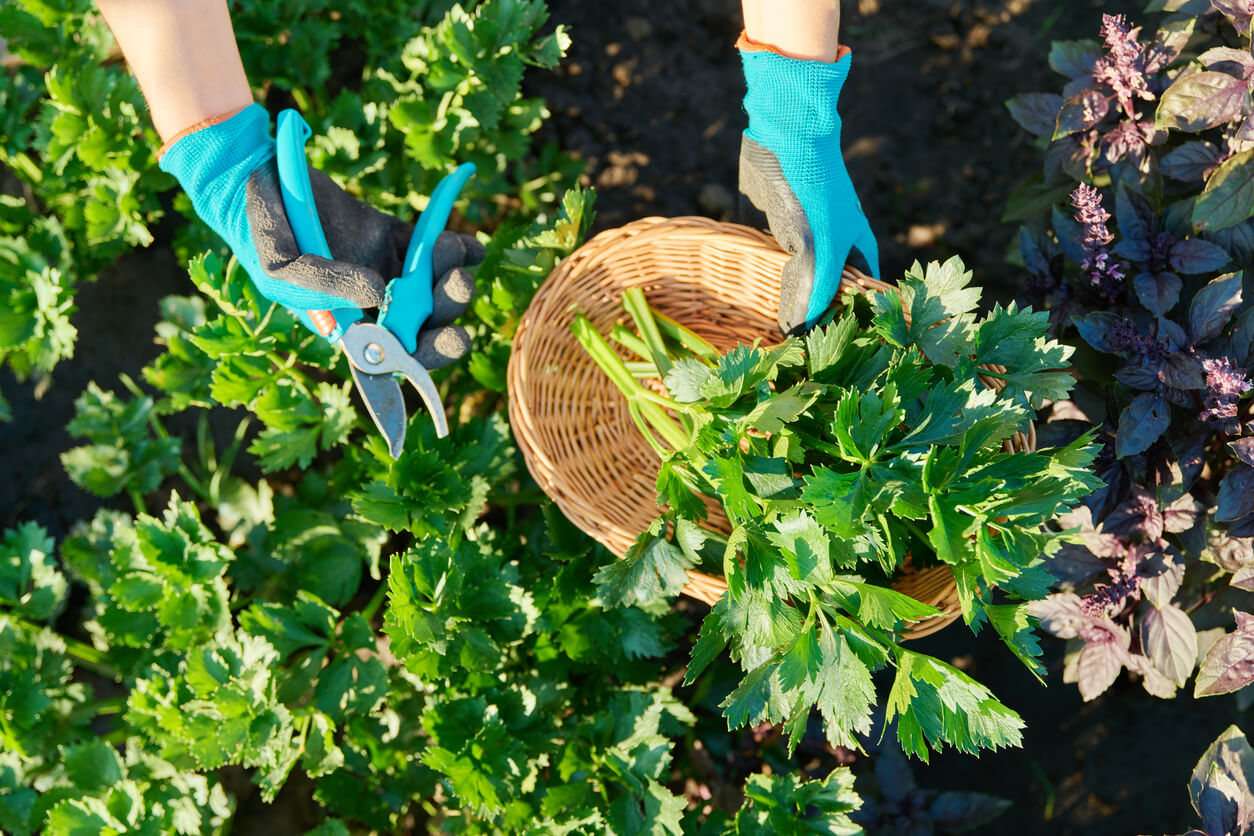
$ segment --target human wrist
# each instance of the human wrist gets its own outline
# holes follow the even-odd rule
[[[853,51],[849,46],[837,44],[831,58],[824,57],[818,58],[792,53],[785,50],[774,44],[760,42],[750,37],[747,31],[743,29],[734,47],[743,53],[766,52],[795,60],[832,64],[838,63]]]
[[[746,37],[755,43],[766,47],[780,55],[796,59],[831,63],[840,59],[839,34],[840,12],[838,0],[742,0]]]

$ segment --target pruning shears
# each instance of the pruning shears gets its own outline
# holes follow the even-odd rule
[[[434,276],[432,256],[436,238],[444,230],[455,199],[476,168],[468,162],[441,180],[430,196],[427,208],[422,212],[410,240],[400,276],[389,281],[377,321],[366,320],[363,310],[355,307],[306,311],[316,332],[340,346],[347,356],[354,382],[374,422],[388,444],[393,459],[400,457],[408,419],[399,377],[404,377],[417,389],[430,414],[439,438],[448,435],[446,414],[428,370],[414,356],[419,331],[432,312]],[[282,202],[299,249],[306,253],[332,258],[313,198],[305,156],[305,144],[312,131],[298,112],[287,108],[277,118],[276,152]]]

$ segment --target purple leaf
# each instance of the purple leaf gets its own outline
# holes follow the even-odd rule
[[[1151,313],[1161,317],[1178,303],[1182,282],[1178,275],[1169,272],[1145,273],[1136,275],[1133,281],[1134,289],[1143,306]]]
[[[1196,631],[1188,615],[1177,607],[1168,604],[1160,608],[1150,607],[1141,617],[1142,648],[1157,669],[1182,687],[1193,672],[1197,656],[1197,640]]]
[[[1233,576],[1230,580],[1230,585],[1243,590],[1254,592],[1254,565],[1247,565],[1240,568]]]
[[[954,831],[973,829],[992,821],[1001,815],[1012,806],[1011,802],[988,794],[971,792],[940,792],[928,808],[928,812],[934,823],[938,828]]]
[[[1116,438],[1116,457],[1121,459],[1144,452],[1165,433],[1170,421],[1170,409],[1167,401],[1157,394],[1145,393],[1137,396],[1121,415]]]
[[[1189,15],[1200,15],[1211,11],[1211,0],[1150,0],[1143,11],[1148,12],[1178,12]]]
[[[1157,391],[1159,384],[1158,372],[1160,364],[1143,358],[1139,358],[1127,364],[1115,373],[1115,378],[1132,389],[1142,391]]]
[[[1089,628],[1095,620],[1084,612],[1081,599],[1075,593],[1059,593],[1050,595],[1029,605],[1029,613],[1039,621],[1043,629],[1059,638],[1070,639],[1078,637],[1079,633]]]
[[[1059,111],[1063,103],[1062,97],[1055,94],[1043,93],[1026,93],[1015,96],[1005,103],[1012,117],[1028,132],[1037,136],[1051,136],[1054,131]]]
[[[1178,441],[1178,459],[1182,473],[1182,488],[1189,491],[1200,475],[1207,461],[1205,436],[1195,436],[1190,440]]]
[[[1169,545],[1144,556],[1137,571],[1140,577],[1139,588],[1144,598],[1155,607],[1167,606],[1181,587],[1185,569],[1183,557],[1177,549]]]
[[[1020,230],[1019,239],[1020,251],[1027,270],[1031,275],[1046,276],[1051,274],[1052,270],[1050,262],[1054,248],[1052,242],[1041,232],[1022,226]]]
[[[1159,541],[1163,532],[1164,519],[1155,499],[1143,488],[1134,486],[1131,498],[1117,507],[1102,523],[1102,532],[1139,542],[1147,540]]]
[[[1092,75],[1072,79],[1065,84],[1061,94],[1064,101],[1068,100],[1088,89],[1093,89],[1094,83]]]
[[[1056,140],[1093,127],[1102,121],[1109,112],[1110,100],[1105,94],[1093,89],[1086,89],[1065,101],[1058,113],[1055,128],[1051,138]]]
[[[1198,291],[1190,304],[1189,315],[1190,330],[1194,344],[1200,344],[1220,335],[1242,301],[1242,273],[1232,273],[1214,279]]]
[[[1072,321],[1083,339],[1098,351],[1107,352],[1113,351],[1109,339],[1112,328],[1123,320],[1118,314],[1103,312],[1094,312],[1081,317],[1073,317]]]
[[[1211,777],[1210,781],[1200,792],[1197,804],[1205,832],[1217,836],[1240,836],[1245,830],[1239,827],[1240,810],[1237,794],[1239,790],[1227,776],[1221,774]]]
[[[1117,225],[1122,238],[1121,245],[1127,244],[1126,251],[1120,249],[1119,253],[1133,260],[1142,261],[1148,259],[1150,254],[1149,240],[1157,223],[1157,213],[1143,195],[1131,190],[1120,184],[1116,192],[1116,209]]]
[[[1151,259],[1153,252],[1148,241],[1139,239],[1123,238],[1111,250],[1117,255],[1132,262],[1145,262]]]
[[[1199,362],[1184,352],[1176,351],[1168,354],[1159,369],[1159,379],[1168,386],[1176,389],[1185,390],[1201,389],[1205,388],[1205,375]]]
[[[1210,696],[1236,691],[1254,681],[1254,616],[1234,610],[1237,621],[1237,629],[1221,638],[1214,643],[1202,662],[1195,684],[1195,697]]]
[[[1058,236],[1059,244],[1066,256],[1076,263],[1082,263],[1086,257],[1082,242],[1083,236],[1083,227],[1070,215],[1065,213],[1055,206],[1051,211],[1051,223]]]
[[[1129,654],[1128,669],[1142,677],[1142,687],[1151,695],[1163,699],[1170,699],[1175,697],[1177,689],[1175,683],[1157,669],[1148,657],[1140,654]]]
[[[1090,701],[1106,691],[1116,680],[1122,668],[1127,654],[1126,649],[1113,639],[1087,644],[1080,653],[1076,669],[1077,684],[1083,701]]]
[[[1228,526],[1228,532],[1231,537],[1238,538],[1254,538],[1254,515],[1250,515]]]
[[[1182,470],[1175,458],[1174,452],[1169,445],[1163,445],[1152,451],[1146,461],[1146,487],[1152,490],[1155,495],[1165,499],[1170,496],[1178,496],[1183,477]],[[1164,527],[1166,524],[1166,508],[1164,508]]]
[[[1076,587],[1085,583],[1107,569],[1107,563],[1082,546],[1074,544],[1066,544],[1052,557],[1047,560],[1047,569],[1060,583]]]
[[[1254,259],[1254,219],[1248,219],[1234,226],[1205,234],[1206,239],[1222,247],[1237,263],[1244,263]]]
[[[1192,529],[1196,522],[1199,515],[1205,510],[1205,506],[1190,494],[1185,493],[1173,502],[1163,512],[1165,531],[1171,533],[1181,533]]]
[[[1233,522],[1254,513],[1254,468],[1239,466],[1228,473],[1221,482],[1215,513],[1215,520],[1219,522]]]
[[[1254,307],[1238,316],[1223,352],[1224,356],[1231,358],[1237,365],[1243,367],[1247,365],[1254,354]]]
[[[1248,142],[1254,140],[1254,113],[1250,113],[1244,120],[1238,128],[1235,134],[1235,139],[1242,142]]]
[[[1162,229],[1174,239],[1185,238],[1193,232],[1192,219],[1194,200],[1193,196],[1185,196],[1168,204],[1162,218]]]
[[[1203,71],[1181,76],[1162,94],[1156,116],[1156,125],[1161,128],[1180,130],[1189,133],[1198,133],[1229,121],[1239,114],[1248,92],[1246,83],[1223,72]]]
[[[1164,317],[1160,317],[1155,320],[1155,334],[1166,346],[1169,351],[1175,351],[1186,345],[1188,341],[1184,330],[1173,320]]]
[[[1232,23],[1239,33],[1248,36],[1250,32],[1251,20],[1254,15],[1254,4],[1247,0],[1212,0],[1213,8],[1226,16]]]
[[[1230,536],[1212,544],[1210,558],[1217,565],[1226,571],[1234,573],[1249,565],[1254,564],[1254,547],[1248,539]]]
[[[1193,223],[1199,230],[1210,231],[1228,228],[1250,218],[1254,205],[1254,167],[1249,164],[1254,154],[1254,150],[1246,150],[1234,155],[1224,162],[1210,177],[1204,190],[1194,204]]]
[[[1231,441],[1228,445],[1239,459],[1246,464],[1254,468],[1254,436]]]
[[[1227,47],[1216,47],[1205,51],[1196,59],[1209,69],[1214,69],[1244,80],[1248,79],[1254,72],[1254,58],[1247,51],[1234,49]]]
[[[1204,788],[1211,784],[1214,776],[1222,776],[1230,782],[1229,787],[1235,788],[1234,797],[1246,799],[1254,799],[1251,787],[1254,782],[1254,753],[1240,728],[1234,725],[1227,728],[1208,748],[1197,763],[1190,777],[1189,792],[1195,807],[1201,814],[1201,798]],[[1254,809],[1246,809],[1246,815],[1254,813]]]
[[[1184,182],[1195,182],[1202,181],[1220,165],[1222,157],[1218,148],[1209,142],[1202,140],[1188,141],[1165,155],[1160,161],[1160,169],[1163,175]]]
[[[1188,275],[1219,271],[1230,261],[1227,251],[1216,245],[1196,238],[1190,238],[1175,242],[1169,253],[1169,262],[1172,268],[1181,273]]]
[[[1180,54],[1192,36],[1196,23],[1196,18],[1189,17],[1162,25],[1145,51],[1145,74],[1153,74],[1169,66]]]
[[[1095,64],[1101,53],[1101,46],[1097,41],[1085,39],[1073,41],[1056,41],[1052,44],[1048,60],[1050,67],[1060,74],[1073,79],[1091,76]]]
[[[1044,168],[1046,180],[1052,182],[1059,178],[1060,173],[1064,173],[1072,179],[1082,181],[1089,177],[1089,164],[1094,151],[1091,147],[1080,141],[1080,135],[1072,135],[1061,140],[1051,142],[1046,150]]]
[[[903,753],[894,745],[884,745],[880,750],[875,760],[875,776],[881,792],[887,801],[900,803],[905,800],[917,787],[909,764]]]

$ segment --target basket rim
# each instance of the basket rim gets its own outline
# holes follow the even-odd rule
[[[536,332],[555,327],[552,322],[568,314],[573,304],[552,289],[563,289],[567,277],[594,270],[623,250],[647,247],[661,239],[669,243],[688,240],[697,245],[716,239],[729,248],[740,247],[758,255],[769,251],[772,258],[788,259],[770,235],[745,226],[696,217],[648,217],[597,234],[558,265],[535,294],[516,331],[507,374],[510,418],[521,450],[537,483],[575,524],[620,556],[621,552],[606,541],[611,532],[594,515],[573,514],[567,509],[584,503],[576,487],[561,478],[561,462],[551,455],[532,420],[535,416],[526,397],[534,370],[528,362],[528,343]],[[956,584],[950,569],[942,564],[905,573],[905,577],[915,577],[920,586],[940,586],[937,592],[922,599],[942,610],[941,614],[917,623],[905,636],[914,639],[943,628],[960,617]],[[684,594],[711,605],[727,590],[725,578],[689,569]],[[897,287],[848,268],[843,276],[842,291],[875,292],[892,290]],[[1012,450],[1033,450],[1036,443],[1035,423],[1030,420],[1026,431],[1006,441]],[[628,284],[609,280],[604,291],[619,294]],[[986,385],[1002,387],[1004,382],[984,377]],[[833,304],[838,304],[843,292],[839,292]],[[775,339],[783,339],[776,326]]]

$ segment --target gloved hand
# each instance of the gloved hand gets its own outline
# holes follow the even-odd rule
[[[750,120],[742,140],[739,173],[741,190],[767,217],[771,233],[791,257],[784,267],[779,322],[784,334],[798,333],[813,326],[830,305],[839,288],[841,273],[851,254],[859,255],[872,276],[879,278],[878,246],[844,165],[840,142],[841,120],[837,110],[838,97],[852,61],[848,50],[834,63],[788,58],[742,38],[740,44],[747,88],[744,104]]]
[[[283,208],[269,114],[256,103],[223,120],[189,131],[176,138],[160,158],[159,167],[177,177],[200,217],[223,238],[264,296],[288,308],[312,329],[306,311],[378,307],[385,297],[386,282],[399,275],[413,227],[352,198],[323,173],[310,168],[310,180],[318,213],[334,260],[300,252]],[[483,247],[472,237],[444,231],[433,249],[435,282],[432,313],[419,334],[415,358],[430,370],[458,360],[470,347],[465,329],[449,324],[464,311],[475,291],[474,279],[463,266],[483,259]]]

